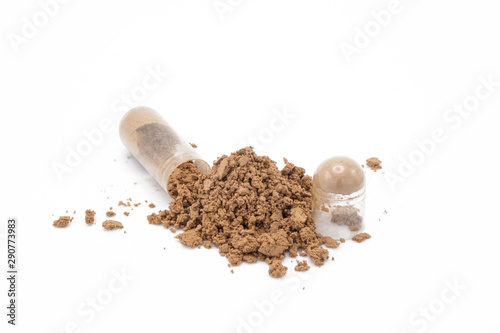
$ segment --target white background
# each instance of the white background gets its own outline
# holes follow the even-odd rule
[[[318,329],[342,332],[500,332],[499,242],[498,193],[498,160],[500,89],[499,85],[462,121],[445,118],[452,105],[472,101],[481,77],[500,82],[499,4],[490,0],[462,1],[402,0],[397,14],[348,60],[340,49],[343,42],[353,45],[357,29],[374,28],[372,12],[387,9],[389,1],[272,1],[224,1],[231,9],[219,15],[211,0],[68,1],[39,30],[14,48],[12,35],[22,36],[22,27],[42,10],[37,0],[3,2],[0,6],[1,170],[1,268],[6,270],[5,222],[10,215],[19,218],[19,326],[6,330],[6,279],[1,282],[1,332],[236,332],[243,319],[249,325],[240,332],[294,332]],[[170,73],[138,103],[156,108],[210,162],[234,150],[250,136],[261,136],[267,142],[258,150],[282,164],[282,156],[312,173],[320,162],[331,155],[348,155],[361,162],[374,155],[382,159],[385,173],[368,171],[367,229],[373,238],[361,244],[349,242],[330,252],[336,258],[317,270],[295,275],[290,257],[284,261],[290,268],[285,278],[271,279],[264,263],[240,265],[233,275],[216,249],[191,250],[181,245],[167,229],[147,224],[146,215],[167,207],[170,199],[128,153],[119,140],[117,128],[125,107],[122,100],[140,87],[150,68]],[[55,162],[64,164],[69,151],[86,141],[83,132],[97,129],[104,118],[113,126],[81,161],[59,180],[53,168]],[[95,296],[105,297],[115,272],[123,271],[134,278],[93,316],[76,312]],[[440,127],[447,137],[423,158],[415,141],[427,140]],[[111,205],[128,231],[104,231],[100,225]],[[419,163],[392,188],[387,180],[411,156]],[[267,138],[276,111],[286,109],[295,117]],[[76,209],[75,219],[67,229],[52,228],[52,220]],[[143,203],[126,218],[117,203],[128,198]],[[84,209],[96,210],[98,224],[89,227],[84,224]],[[453,294],[446,284],[455,282],[466,288]],[[273,292],[282,295],[280,304],[268,306]],[[429,306],[432,321],[417,314]],[[145,205],[145,199],[158,205],[154,211]],[[267,305],[261,311],[255,302]]]

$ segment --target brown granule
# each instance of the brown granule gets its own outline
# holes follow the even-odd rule
[[[296,259],[297,265],[295,267],[295,271],[306,271],[310,269],[310,266],[308,265],[306,260],[301,261],[297,260]]]
[[[150,208],[155,208],[156,207],[155,204],[151,203],[148,205]]]
[[[96,215],[95,211],[93,211],[89,209],[88,208],[85,212],[85,223],[88,225],[90,225],[94,224],[95,218],[94,220],[95,213]]]
[[[109,212],[106,212],[107,217],[112,217],[116,215],[116,213],[112,211],[107,211]]]
[[[361,233],[356,235],[352,238],[352,240],[357,242],[360,243],[372,237],[367,233]]]
[[[130,214],[130,213],[126,211],[123,213],[125,216],[129,216]]]
[[[73,217],[67,216],[60,216],[58,220],[53,221],[53,226],[55,227],[64,228],[68,226],[69,224],[73,219]]]
[[[234,274],[234,270],[231,269],[230,271],[233,275]]]
[[[197,145],[193,143],[189,143],[192,147],[196,149],[198,146]]]
[[[130,202],[124,203],[123,201],[119,201],[118,206],[122,206],[126,207],[131,206]]]
[[[116,228],[122,229],[123,227],[122,223],[117,221],[111,220],[107,220],[103,222],[102,226],[106,229],[108,230],[112,230]]]
[[[135,206],[133,207],[139,207],[137,206],[141,205],[141,203],[137,203],[133,205]]]
[[[339,246],[341,244],[330,236],[324,236],[322,239],[323,244],[327,247],[330,248],[335,248]]]
[[[281,263],[287,252],[296,256],[297,251],[309,256],[315,265],[321,266],[329,256],[328,251],[321,246],[323,242],[321,235],[315,233],[315,224],[311,216],[312,197],[310,192],[313,179],[305,174],[305,170],[286,161],[285,167],[281,170],[277,168],[276,163],[266,156],[259,156],[249,147],[240,150],[228,156],[224,155],[215,161],[211,173],[202,175],[192,163],[184,163],[173,172],[168,184],[168,191],[174,199],[169,205],[169,209],[152,214],[147,218],[150,224],[162,224],[167,228],[183,229],[183,233],[176,236],[183,244],[194,248],[202,245],[206,241],[212,242],[234,267],[243,261],[255,262],[259,259],[270,265],[269,274],[278,278],[286,273],[286,268]]]
[[[341,243],[345,243],[345,239],[343,238],[341,238],[339,239]]]
[[[169,230],[173,233],[177,232],[176,231],[176,229],[174,228],[169,228]]]
[[[268,273],[269,273],[270,276],[275,277],[281,277],[285,275],[288,268],[284,266],[283,265],[281,261],[277,259],[273,259],[275,260],[270,260]]]
[[[376,172],[378,170],[382,168],[380,164],[383,162],[378,159],[379,158],[373,157],[366,160],[367,167],[368,165],[372,170]]]

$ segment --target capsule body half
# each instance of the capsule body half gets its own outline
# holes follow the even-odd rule
[[[164,190],[168,192],[168,182],[173,171],[180,165],[186,162],[191,161],[201,172],[206,173],[210,172],[210,167],[193,148],[190,144],[180,137],[176,131],[170,126],[160,114],[153,109],[146,107],[138,107],[130,110],[123,117],[120,124],[120,136],[123,143],[131,153],[150,174],[154,177]]]

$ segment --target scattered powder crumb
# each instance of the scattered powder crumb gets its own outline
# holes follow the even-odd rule
[[[322,241],[326,247],[331,248],[335,248],[339,246],[341,244],[330,236],[324,236],[322,239]]]
[[[53,223],[53,226],[56,227],[63,228],[68,226],[69,224],[73,219],[73,217],[67,216],[61,216],[57,221],[56,219]]]
[[[352,240],[357,242],[360,243],[372,237],[367,233],[361,233],[356,235],[352,238]]]
[[[296,259],[297,265],[295,267],[295,271],[306,271],[310,269],[310,265],[309,267],[306,260],[301,261],[297,260]]]
[[[197,148],[197,145],[193,143],[189,143],[193,148]]]
[[[387,214],[387,210],[386,211],[385,209],[384,214]]]
[[[118,228],[122,229],[123,227],[122,223],[117,221],[111,220],[105,220],[102,225],[105,229],[110,230],[114,230],[112,229]]]
[[[176,229],[174,228],[169,228],[169,230],[173,233],[177,232],[176,231]]]
[[[125,216],[129,216],[130,214],[130,213],[126,211],[123,213]]]
[[[381,165],[379,165],[383,162],[381,161],[377,158],[375,157],[373,157],[366,160],[366,164],[374,171],[376,172],[377,170],[382,169]]]
[[[76,210],[72,213],[75,214],[76,214]]]
[[[332,261],[334,261],[334,257],[332,257]]]
[[[124,231],[124,235],[125,234],[128,232]]]
[[[116,213],[112,211],[108,211],[107,213],[106,211],[106,215],[109,217],[115,216],[116,214]]]
[[[118,206],[124,206],[126,207],[131,206],[130,202],[124,203],[123,201],[119,201]]]
[[[341,238],[339,239],[341,243],[345,243],[345,239],[343,238]]]
[[[283,265],[281,261],[277,259],[274,259],[273,261],[272,259],[269,265],[269,275],[273,277],[281,277],[285,275],[288,268],[284,266]]]
[[[232,274],[234,274],[234,270],[230,269],[232,270],[230,270]]]
[[[148,203],[148,200],[145,200],[145,203]]]
[[[135,206],[133,207],[139,207],[137,206],[141,205],[141,203],[137,203],[133,205]]]
[[[114,207],[110,207],[109,210],[112,210],[113,208]]]
[[[93,211],[89,209],[88,208],[85,212],[85,222],[87,225],[91,225],[94,224],[95,219],[94,218],[95,214],[96,215],[95,211]]]
[[[150,208],[155,208],[156,207],[155,204],[151,203],[149,205]]]

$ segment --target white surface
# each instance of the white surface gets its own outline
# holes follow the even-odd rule
[[[7,216],[17,216],[20,222],[19,326],[7,327],[2,305],[1,332],[64,332],[69,323],[76,322],[81,332],[236,332],[240,318],[259,319],[255,303],[270,299],[274,289],[283,294],[284,300],[255,327],[241,332],[278,332],[320,329],[342,332],[499,332],[499,219],[495,211],[499,197],[498,159],[500,87],[455,129],[443,119],[446,110],[474,93],[480,76],[491,75],[500,82],[499,3],[492,1],[402,1],[402,10],[349,64],[340,49],[340,42],[352,42],[356,30],[372,20],[369,12],[386,8],[388,1],[232,1],[234,10],[220,20],[210,1],[70,1],[15,54],[7,34],[20,32],[24,16],[30,17],[41,9],[37,1],[4,2],[0,5],[2,120],[1,143],[1,204],[2,234]],[[285,106],[296,115],[261,151],[281,163],[283,155],[312,174],[317,164],[330,155],[348,155],[361,162],[372,155],[381,158],[385,172],[396,172],[399,155],[407,157],[417,148],[415,140],[427,139],[436,128],[443,128],[448,138],[392,192],[383,173],[368,171],[367,228],[373,239],[361,244],[347,243],[332,252],[336,260],[314,271],[294,276],[292,264],[285,279],[270,278],[265,263],[237,266],[233,275],[216,249],[191,250],[181,245],[166,228],[149,225],[144,217],[153,211],[144,204],[144,199],[166,209],[169,198],[128,154],[119,140],[117,126],[124,107],[119,99],[143,82],[149,65],[170,73],[141,103],[159,110],[187,140],[198,144],[200,153],[210,161],[233,150],[249,136],[262,135],[273,121],[273,108]],[[81,131],[95,129],[105,117],[115,128],[60,182],[51,168],[54,161],[64,162],[67,146],[74,148],[85,139]],[[93,318],[77,314],[77,308],[106,289],[114,273],[123,269],[135,278]],[[99,225],[88,227],[82,222],[85,208],[96,210],[99,223],[111,205],[128,231],[105,232]],[[430,305],[442,311],[426,326],[409,322],[417,311]],[[441,309],[440,296],[451,297],[446,282],[456,280],[467,288]],[[67,229],[52,228],[53,219],[76,209],[75,219]],[[143,204],[125,218],[117,201],[130,198]],[[1,278],[1,304],[6,302],[6,282]],[[5,267],[5,240],[1,240],[2,272]]]

